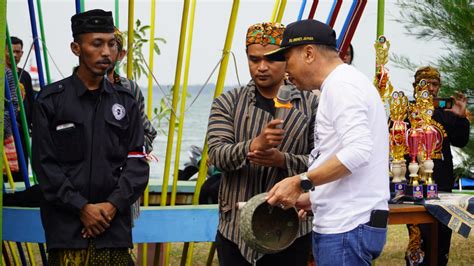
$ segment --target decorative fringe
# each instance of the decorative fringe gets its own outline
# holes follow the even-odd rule
[[[420,263],[422,263],[424,258],[425,254],[421,249],[421,233],[420,229],[418,225],[410,225],[408,226],[409,230],[409,241],[408,246],[406,252],[406,258],[411,266],[417,265]]]
[[[19,171],[19,167],[16,149],[13,135],[10,136],[4,139],[4,148],[8,163],[11,172],[17,172]],[[6,172],[5,165],[3,170],[5,175]]]

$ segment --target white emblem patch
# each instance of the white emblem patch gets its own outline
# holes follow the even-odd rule
[[[112,112],[116,120],[120,120],[125,116],[126,112],[125,107],[120,104],[115,103],[112,107]]]

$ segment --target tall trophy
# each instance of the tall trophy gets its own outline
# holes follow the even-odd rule
[[[393,92],[392,96],[389,100],[390,110],[390,118],[392,122],[392,125],[390,129],[390,143],[392,160],[391,165],[391,170],[393,178],[390,184],[390,189],[396,196],[405,194],[406,179],[405,176],[406,168],[404,156],[407,150],[406,142],[407,130],[407,125],[404,121],[407,115],[408,99],[402,91],[398,92]]]
[[[416,87],[417,91],[416,95],[417,97],[418,106],[420,113],[421,123],[421,127],[423,131],[422,141],[423,147],[423,152],[421,157],[421,161],[423,165],[423,186],[424,198],[429,199],[438,199],[437,187],[432,178],[434,164],[431,158],[434,149],[437,143],[437,132],[432,125],[431,120],[434,111],[433,98],[427,90],[427,82],[422,79]]]
[[[426,127],[424,134],[425,157],[424,164],[424,170],[427,176],[426,184],[424,186],[425,195],[423,196],[427,199],[437,199],[438,195],[437,184],[434,183],[432,176],[434,165],[433,161],[431,158],[434,148],[437,142],[437,138],[436,136],[437,132],[431,125]]]
[[[422,128],[424,120],[423,119],[425,108],[426,100],[429,96],[429,92],[425,90],[423,91],[418,91],[415,95],[415,103],[409,103],[409,119],[411,127],[408,132],[408,143],[410,159],[410,163],[408,167],[410,180],[406,188],[406,195],[409,200],[417,201],[423,199],[423,187],[420,183],[419,166],[417,159],[419,154],[423,151],[422,145],[424,132]]]
[[[419,151],[421,137],[420,131],[415,128],[410,128],[408,138],[409,154],[411,159],[408,167],[410,180],[406,187],[405,194],[409,199],[415,201],[423,199],[423,186],[419,182],[419,177],[418,173],[419,167],[417,160],[417,156]]]

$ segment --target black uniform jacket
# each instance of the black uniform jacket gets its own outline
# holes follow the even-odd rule
[[[433,157],[434,166],[433,175],[434,180],[438,185],[438,191],[452,192],[451,191],[454,184],[453,163],[453,158],[450,145],[461,148],[467,145],[469,140],[470,128],[469,119],[460,117],[448,111],[440,109],[435,109],[432,119],[432,123],[438,132],[439,140],[440,141],[435,149]]]
[[[49,250],[57,248],[87,248],[88,240],[81,237],[81,231],[84,227],[80,220],[80,209],[87,203],[111,202],[117,209],[117,214],[106,231],[95,239],[96,248],[132,247],[131,232],[131,204],[137,200],[147,185],[149,174],[149,167],[144,156],[144,133],[136,102],[131,94],[124,88],[104,82],[99,90],[89,91],[75,73],[72,76],[47,86],[41,91],[35,104],[33,127],[33,167],[36,172],[44,198],[41,204],[41,217],[46,236],[47,245]]]

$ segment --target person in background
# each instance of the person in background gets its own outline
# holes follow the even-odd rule
[[[44,228],[49,255],[48,261],[49,265],[130,265],[131,261],[129,249],[133,248],[131,206],[144,193],[149,177],[149,170],[144,145],[144,133],[137,103],[130,91],[109,82],[106,76],[107,70],[113,66],[117,52],[112,13],[96,9],[74,15],[71,19],[71,26],[74,40],[71,44],[71,50],[79,58],[79,68],[69,77],[49,85],[42,89],[35,103],[33,126],[33,168],[37,174],[40,188],[44,198],[40,206],[42,224]]]
[[[451,151],[451,146],[462,148],[467,145],[469,140],[470,128],[470,122],[468,118],[467,99],[465,95],[457,91],[453,97],[454,101],[452,109],[445,109],[435,108],[432,118],[432,124],[438,133],[439,141],[435,148],[432,158],[434,163],[433,176],[434,181],[438,186],[438,192],[451,192],[455,182],[453,170],[453,157]],[[428,226],[423,224],[417,225],[409,225],[409,231],[411,235],[411,240],[406,253],[407,264],[430,265],[447,265],[449,257],[452,229],[439,222],[438,229],[438,257],[437,262],[431,262],[428,246],[429,230]],[[438,69],[431,66],[419,67],[414,76],[413,88],[415,89],[419,82],[423,79],[428,83],[428,90],[433,97],[437,97],[441,87],[441,77]],[[420,252],[425,253],[422,263],[419,262]],[[417,232],[421,233],[421,239],[414,238]]]
[[[153,140],[157,137],[157,132],[151,123],[145,111],[145,101],[141,90],[139,86],[136,81],[131,80],[121,76],[115,71],[111,68],[108,73],[108,77],[109,81],[121,86],[126,89],[130,91],[138,103],[141,120],[143,124],[145,135],[145,146],[147,154],[150,154],[153,149]],[[117,46],[117,51],[118,53],[116,57],[115,65],[118,65],[124,58],[126,54],[126,50],[124,48],[124,39],[123,34],[116,27],[114,30],[114,34],[116,38]]]
[[[342,61],[347,64],[350,65],[352,64],[354,57],[354,50],[352,44],[350,44],[346,52],[345,51],[343,58],[342,56]]]
[[[35,96],[33,89],[31,76],[27,71],[19,67],[20,62],[23,54],[23,41],[15,36],[11,36],[11,40],[14,59],[17,70],[20,86],[20,90],[25,110],[27,125],[28,129],[31,134],[32,113]],[[24,153],[24,158],[27,166],[29,161],[28,154],[26,150],[26,138],[24,134],[23,126],[21,122],[20,114],[18,111],[16,117],[19,130],[20,136],[23,149]],[[23,176],[21,171],[13,171],[12,174],[14,181],[19,182],[23,181]],[[12,69],[12,66],[9,54],[8,47],[6,47],[6,66],[10,69]],[[13,82],[12,86],[16,86],[14,82]],[[16,90],[15,92],[15,98],[16,96]]]
[[[321,93],[316,120],[314,148],[311,153],[309,169],[283,179],[270,190],[267,196],[267,201],[270,205],[288,208],[295,206],[305,209],[311,207],[314,214],[313,225],[313,253],[317,265],[370,265],[381,253],[386,242],[389,192],[389,139],[384,108],[378,92],[369,79],[352,66],[343,63],[336,48],[336,33],[328,25],[316,20],[303,20],[287,25],[280,48],[265,55],[271,60],[286,60],[286,69],[298,89],[303,90],[321,89]]]
[[[306,265],[311,245],[311,223],[309,219],[301,221],[298,237],[292,245],[279,253],[263,255],[251,249],[243,240],[238,224],[239,211],[237,203],[248,201],[251,197],[267,191],[276,183],[286,176],[295,174],[306,169],[308,164],[308,155],[312,147],[314,122],[317,106],[316,96],[309,92],[301,92],[285,80],[285,63],[266,59],[263,54],[279,47],[285,27],[278,23],[260,23],[248,27],[246,45],[249,68],[252,79],[246,86],[226,92],[216,98],[212,104],[208,127],[209,158],[211,163],[222,172],[218,198],[219,206],[219,221],[216,244],[220,266],[239,265],[298,265]],[[291,85],[290,101],[293,106],[284,122],[275,118],[275,108],[274,99],[283,84]],[[282,130],[276,127],[282,125]]]

